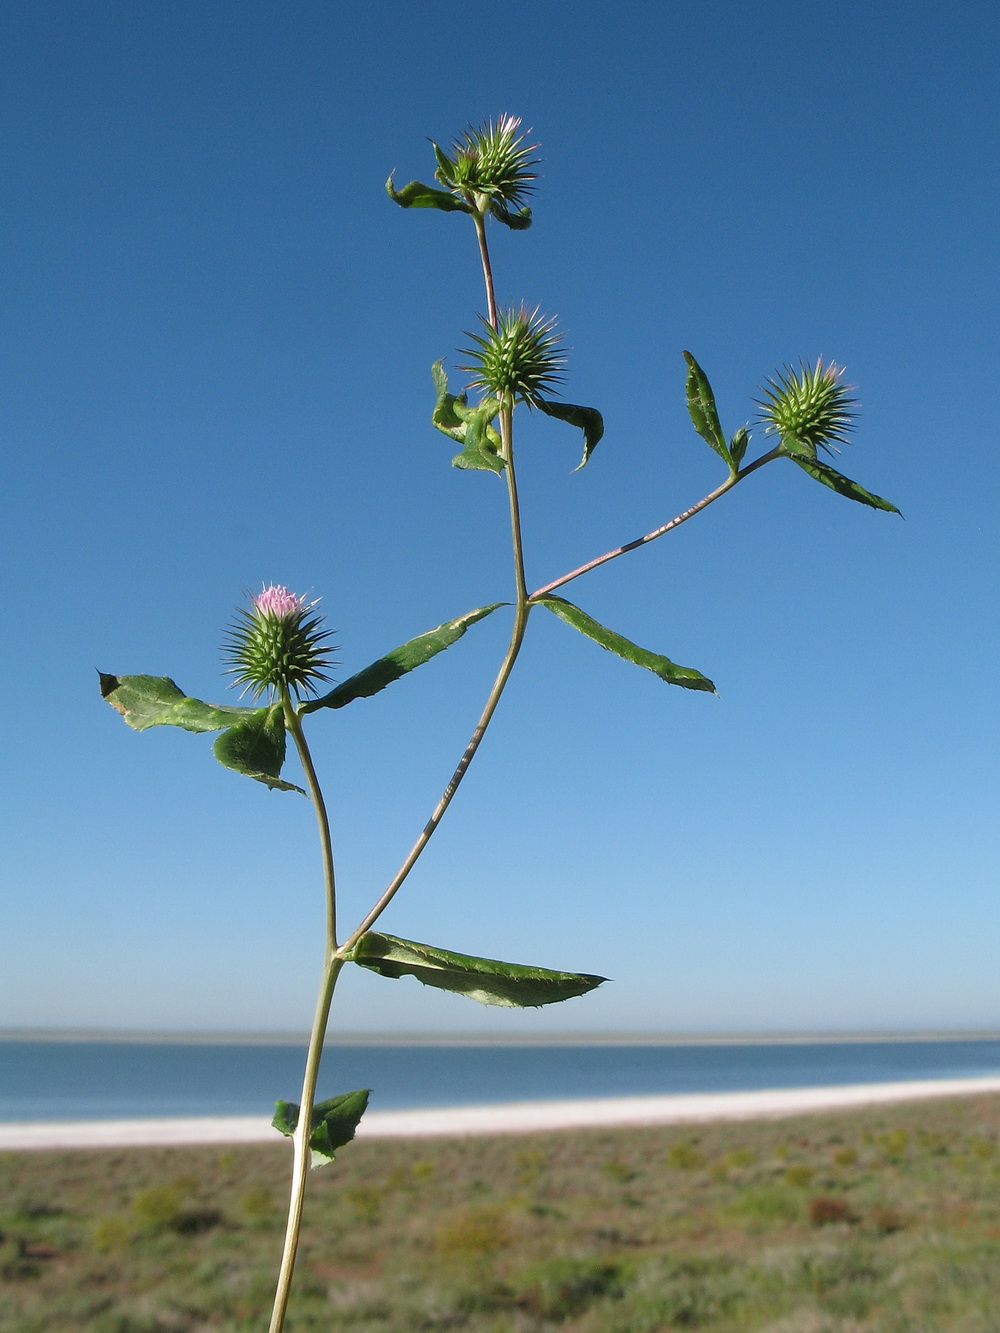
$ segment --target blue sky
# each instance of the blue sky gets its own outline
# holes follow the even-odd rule
[[[450,468],[451,443],[431,428],[430,362],[455,355],[484,305],[472,230],[464,217],[397,210],[382,183],[432,175],[428,135],[447,143],[470,122],[510,111],[534,129],[544,159],[530,232],[492,234],[500,297],[558,315],[570,353],[566,397],[601,408],[608,432],[584,472],[569,428],[531,417],[518,433],[530,586],[666,521],[723,479],[684,412],[682,348],[691,348],[712,379],[728,430],[752,417],[760,382],[783,364],[822,355],[845,365],[864,409],[842,470],[899,505],[906,521],[848,504],[783,462],[764,469],[683,530],[574,584],[571,596],[602,622],[714,678],[720,698],[671,689],[539,613],[492,730],[446,822],[383,923],[390,932],[474,953],[608,974],[615,984],[559,1008],[512,1014],[356,972],[342,987],[336,1021],[351,1029],[869,1029],[1000,1027],[995,422],[997,347],[996,5],[723,3],[510,3],[501,7],[220,0],[212,5],[42,2],[7,7],[0,51],[5,153],[3,388],[6,678],[0,1026],[292,1029],[307,1027],[319,963],[321,899],[312,814],[301,797],[267,791],[215,765],[208,739],[168,729],[132,734],[99,698],[94,670],[170,674],[190,693],[223,702],[221,634],[244,590],[273,580],[324,599],[344,676],[430,625],[511,593],[502,484]],[[388,880],[426,819],[478,715],[507,638],[499,612],[440,658],[372,700],[314,719],[313,743],[333,813],[345,925],[353,923]]]

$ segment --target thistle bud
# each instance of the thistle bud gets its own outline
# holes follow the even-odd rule
[[[322,628],[322,617],[314,612],[317,602],[308,603],[281,585],[269,585],[252,597],[249,608],[238,608],[236,621],[229,629],[224,650],[234,682],[257,697],[268,693],[274,698],[315,693],[316,683],[330,679],[323,669],[330,664],[332,649],[325,644],[331,633]]]
[[[470,127],[466,134],[453,144],[451,158],[435,145],[438,163],[436,175],[439,182],[460,195],[473,197],[480,212],[484,212],[492,203],[514,210],[524,208],[537,174],[530,170],[539,161],[529,156],[539,145],[527,145],[517,132],[521,123],[519,118],[501,114],[495,123],[491,120],[479,128]]]
[[[821,357],[813,367],[801,363],[798,372],[786,367],[774,380],[768,379],[763,389],[764,399],[758,401],[766,434],[777,433],[790,453],[805,454],[815,460],[818,447],[837,454],[837,445],[849,443],[848,434],[854,427],[857,402],[851,395],[851,387],[842,383],[843,369],[832,362],[825,366]]]
[[[537,406],[539,397],[553,390],[564,377],[561,371],[566,359],[561,355],[559,339],[554,330],[556,321],[540,316],[537,308],[531,313],[522,305],[518,310],[500,311],[496,329],[484,318],[485,335],[468,334],[476,346],[463,350],[462,354],[471,358],[471,362],[459,368],[476,373],[470,387],[486,390],[503,402],[513,403],[517,397],[530,406]]]

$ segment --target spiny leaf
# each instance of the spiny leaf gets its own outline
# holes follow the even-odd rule
[[[308,713],[323,707],[339,708],[359,698],[370,697],[456,642],[471,625],[489,615],[504,603],[494,603],[474,610],[422,634],[403,644],[343,682],[326,695],[300,705],[300,713]]]
[[[713,682],[696,670],[680,666],[664,656],[642,648],[626,638],[606,628],[575,605],[559,597],[550,595],[536,599],[537,603],[544,606],[561,619],[603,647],[627,661],[650,670],[665,682],[689,689],[716,693]]]
[[[549,416],[566,422],[582,430],[584,437],[584,450],[582,459],[576,470],[582,468],[588,461],[594,449],[604,434],[604,426],[602,414],[596,409],[573,404],[536,398],[535,405],[542,411]]]
[[[433,208],[448,212],[460,211],[470,215],[473,211],[472,207],[455,197],[452,193],[434,188],[415,180],[410,182],[398,191],[394,187],[392,173],[386,183],[386,190],[390,197],[403,208]]]
[[[900,514],[899,509],[890,502],[868,491],[857,483],[849,479],[824,463],[818,461],[793,455],[792,460],[808,474],[841,495],[875,509]]]
[[[212,705],[185,695],[171,678],[146,675],[117,676],[99,672],[102,697],[116,709],[130,726],[139,731],[158,725],[173,725],[197,733],[221,730],[262,710],[243,707]]]
[[[684,351],[683,355],[688,366],[686,385],[687,404],[690,416],[699,435],[732,467],[733,461],[722,430],[713,391],[707,377],[690,352]]]
[[[507,963],[497,960],[465,955],[370,930],[361,937],[349,955],[349,960],[387,977],[414,976],[425,985],[465,995],[483,1004],[510,1007],[535,1007],[562,1001],[585,993],[600,985],[606,978],[594,975],[571,973]]]
[[[339,1095],[314,1105],[311,1120],[312,1128],[309,1140],[312,1167],[321,1166],[334,1159],[335,1151],[353,1140],[358,1125],[367,1107],[370,1090],[362,1089]],[[288,1138],[294,1134],[300,1118],[300,1108],[298,1104],[278,1100],[272,1126]]]
[[[222,765],[241,773],[274,789],[295,791],[307,795],[302,788],[282,780],[280,775],[286,752],[286,736],[282,707],[279,702],[255,711],[245,719],[222,733],[213,745],[213,754]]]

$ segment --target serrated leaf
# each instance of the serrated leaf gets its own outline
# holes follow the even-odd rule
[[[306,795],[302,788],[281,779],[280,775],[286,752],[286,734],[281,703],[277,703],[251,712],[247,718],[222,733],[213,745],[213,754],[223,766],[241,773],[274,789],[293,791]]]
[[[460,211],[470,215],[473,211],[472,207],[455,197],[452,193],[428,186],[416,180],[410,182],[398,191],[394,187],[392,174],[386,182],[386,190],[392,200],[404,208],[433,208],[448,212]]]
[[[412,975],[426,985],[464,995],[483,1004],[510,1007],[535,1007],[562,1001],[589,992],[607,979],[594,975],[554,971],[461,954],[370,930],[361,937],[349,955],[349,960],[390,979]]]
[[[816,460],[792,456],[792,460],[807,473],[842,496],[876,509],[899,514],[900,510],[890,502],[870,492],[827,465]]]
[[[371,697],[407,673],[423,664],[461,638],[470,626],[489,615],[504,603],[497,602],[474,610],[424,633],[405,643],[340,684],[326,695],[300,705],[300,713],[308,713],[324,707],[339,708],[359,698]]]
[[[680,666],[664,656],[642,648],[631,641],[602,625],[578,607],[564,599],[550,595],[536,599],[538,604],[544,606],[561,619],[603,647],[627,661],[650,670],[667,683],[690,689],[716,693],[713,682],[696,670]]]
[[[697,433],[732,467],[733,461],[721,427],[713,391],[706,375],[690,352],[684,351],[683,355],[688,367],[686,386],[687,406]]]
[[[730,441],[729,448],[734,466],[738,468],[744,457],[751,438],[750,433],[746,427],[740,427]]]
[[[604,426],[602,414],[596,409],[568,403],[545,400],[535,395],[534,404],[544,413],[581,429],[584,436],[584,449],[581,461],[576,470],[582,468],[588,461],[594,449],[604,434]]]
[[[367,1107],[370,1090],[364,1089],[336,1096],[314,1105],[311,1120],[312,1127],[309,1142],[312,1153],[312,1166],[319,1166],[333,1160],[336,1150],[353,1140],[358,1125]],[[278,1100],[272,1126],[287,1137],[292,1137],[297,1127],[300,1115],[300,1105]]]
[[[499,200],[495,199],[490,202],[489,209],[492,215],[499,221],[512,230],[526,230],[532,225],[531,207],[525,206],[516,212],[512,212]]]
[[[185,695],[171,678],[145,675],[117,676],[99,672],[102,697],[117,710],[133,729],[142,730],[159,725],[173,725],[197,733],[223,730],[259,711],[245,707],[212,705]]]

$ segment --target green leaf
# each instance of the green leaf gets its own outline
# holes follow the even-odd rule
[[[499,436],[490,424],[499,406],[494,399],[488,399],[479,409],[469,414],[464,424],[464,449],[452,459],[452,465],[461,469],[486,470],[501,475],[505,463],[500,455],[501,441]]]
[[[531,226],[532,220],[530,207],[526,206],[517,211],[512,213],[503,202],[497,199],[492,199],[488,209],[496,219],[512,230],[526,230]]]
[[[740,427],[730,441],[729,450],[734,465],[738,468],[744,457],[751,437],[750,433],[746,427]]]
[[[549,595],[537,599],[537,604],[544,606],[561,619],[603,647],[630,662],[650,670],[667,683],[694,690],[716,692],[714,684],[698,671],[677,665],[668,658],[644,649],[622,636],[604,627],[575,605],[559,597]]]
[[[443,361],[439,359],[433,364],[431,371],[437,394],[436,404],[432,416],[432,423],[440,430],[451,438],[461,443],[464,439],[465,430],[467,399],[466,394],[454,395],[449,392],[447,376],[443,368]]]
[[[817,450],[815,445],[807,441],[800,440],[790,435],[782,435],[780,445],[781,452],[795,461],[817,462]]]
[[[791,459],[807,473],[842,496],[882,511],[900,513],[899,509],[890,502],[870,492],[827,465],[816,460],[799,457],[793,455]]]
[[[411,975],[426,985],[465,995],[483,1004],[510,1007],[532,1007],[558,1002],[584,994],[600,985],[606,978],[594,975],[570,973],[506,963],[498,960],[469,956],[369,930],[360,939],[347,957],[359,965],[389,978]]]
[[[117,676],[99,672],[102,697],[115,708],[133,729],[142,730],[158,725],[173,725],[197,733],[221,730],[260,711],[244,707],[211,705],[185,695],[171,678],[145,675]]]
[[[501,439],[491,424],[499,411],[500,404],[495,398],[486,397],[474,408],[468,408],[466,393],[454,395],[449,392],[447,376],[439,359],[431,368],[437,394],[436,404],[432,416],[432,423],[447,436],[463,445],[463,451],[452,459],[453,466],[465,469],[487,470],[500,474],[504,468],[500,455]]]
[[[474,610],[422,634],[400,646],[343,682],[325,696],[308,701],[300,706],[300,713],[308,713],[323,707],[340,708],[359,698],[371,697],[410,671],[423,664],[461,638],[470,626],[489,615],[504,603],[497,602]]]
[[[437,179],[443,183],[449,183],[454,181],[456,164],[440,147],[435,141],[430,140],[438,164],[436,174]]]
[[[353,1140],[358,1125],[367,1107],[370,1090],[364,1089],[336,1096],[314,1105],[311,1120],[312,1127],[309,1142],[312,1153],[311,1166],[321,1166],[334,1159],[336,1150]],[[289,1138],[294,1134],[300,1115],[300,1105],[278,1100],[272,1126]]]
[[[393,177],[391,174],[386,183],[386,190],[390,197],[403,208],[433,208],[448,212],[460,211],[470,215],[473,211],[472,207],[449,193],[413,180],[398,191],[393,187]]]
[[[286,751],[286,736],[282,707],[279,702],[252,712],[247,718],[223,732],[213,745],[213,754],[222,765],[263,783],[272,789],[295,791],[306,795],[302,788],[282,780],[280,774]]]
[[[687,406],[697,433],[731,466],[733,461],[721,427],[714,395],[708,379],[690,352],[684,351],[683,355],[688,366],[686,385]]]
[[[588,461],[594,449],[604,434],[603,417],[597,409],[566,403],[549,401],[536,396],[533,402],[540,410],[551,417],[564,421],[581,429],[584,435],[584,450],[582,459],[576,470],[582,468]]]

